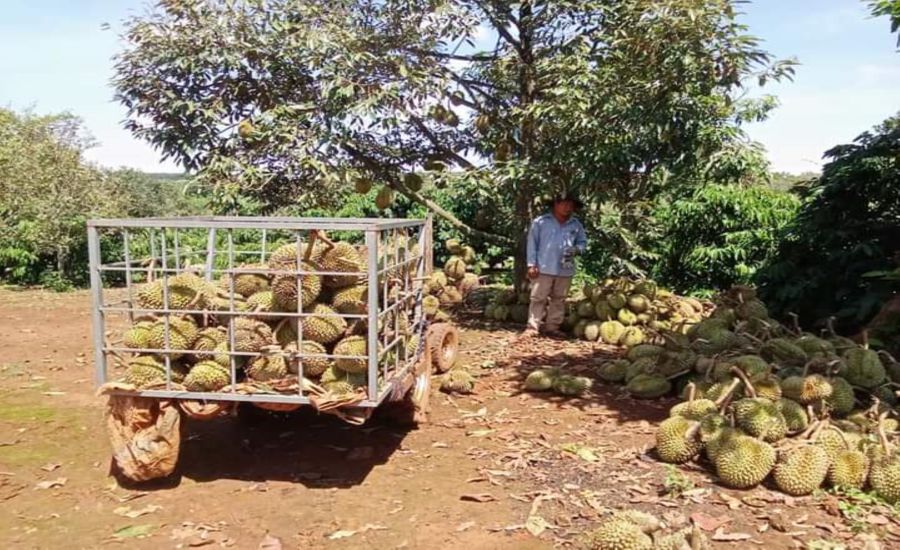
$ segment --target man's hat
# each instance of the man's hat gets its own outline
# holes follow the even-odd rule
[[[576,209],[580,209],[584,207],[584,203],[573,193],[566,191],[555,194],[552,198],[551,205],[555,205],[557,203],[567,201],[574,203]]]

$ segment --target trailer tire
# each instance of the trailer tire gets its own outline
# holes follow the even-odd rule
[[[448,323],[437,323],[430,326],[426,338],[426,343],[430,351],[432,360],[432,364],[437,372],[443,373],[449,370],[455,363],[458,355],[459,347],[459,333],[455,326]]]

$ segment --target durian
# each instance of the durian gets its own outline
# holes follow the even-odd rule
[[[830,460],[823,448],[817,446],[807,445],[784,451],[773,471],[773,476],[776,486],[782,491],[793,496],[800,496],[810,494],[821,486],[827,476]]]

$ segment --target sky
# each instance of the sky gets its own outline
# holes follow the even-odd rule
[[[896,35],[890,35],[887,18],[870,19],[863,2],[856,0],[756,0],[741,7],[750,32],[763,40],[763,46],[779,58],[796,57],[800,63],[794,82],[767,86],[763,92],[778,95],[781,104],[767,121],[747,127],[751,138],[765,144],[774,170],[797,173],[818,170],[822,163],[822,152],[837,144],[846,142],[900,110],[900,53],[896,49]],[[141,12],[143,0],[3,0],[3,17],[0,21],[0,106],[31,110],[40,114],[68,111],[80,116],[99,145],[86,152],[88,159],[109,168],[127,167],[156,172],[177,172],[179,167],[161,160],[158,152],[123,129],[124,109],[113,100],[111,57],[119,50],[118,31],[121,19]],[[103,23],[111,24],[112,30],[102,30]]]

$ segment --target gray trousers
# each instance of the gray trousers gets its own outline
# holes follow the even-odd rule
[[[540,274],[532,283],[530,301],[528,327],[534,330],[539,330],[543,321],[546,330],[558,330],[565,316],[565,302],[572,278]]]

